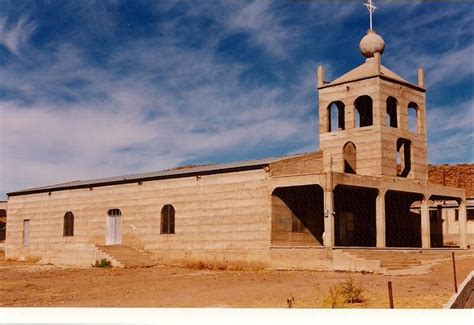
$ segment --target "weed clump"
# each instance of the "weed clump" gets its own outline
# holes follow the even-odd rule
[[[340,287],[341,293],[345,300],[345,302],[350,303],[350,304],[363,302],[364,300],[362,293],[363,293],[363,290],[360,284],[355,283],[354,279],[352,277],[342,283]]]
[[[342,296],[340,288],[338,286],[334,286],[329,289],[329,291],[328,295],[324,298],[323,303],[324,306],[332,308],[338,308],[343,307],[345,302]]]
[[[361,285],[356,283],[352,277],[339,284],[330,288],[328,295],[323,299],[323,305],[329,307],[334,308],[338,308],[343,307],[346,303],[350,304],[359,303],[365,301],[363,294],[363,289]]]
[[[92,264],[93,267],[102,268],[111,268],[112,266],[112,262],[109,260],[105,258],[102,258],[100,261],[100,263],[97,259],[95,263],[96,264]]]

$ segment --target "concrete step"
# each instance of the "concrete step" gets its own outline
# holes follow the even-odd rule
[[[419,267],[423,265],[434,263],[441,260],[445,260],[451,258],[451,251],[447,250],[445,251],[417,250],[410,251],[408,250],[380,250],[372,249],[374,250],[362,249],[343,249],[343,252],[359,259],[375,261],[379,261],[382,268],[388,271],[398,270],[399,271],[408,270]],[[462,254],[462,252],[457,252],[457,254]]]
[[[125,268],[144,267],[149,267],[158,265],[158,263],[152,259],[151,255],[145,252],[141,252],[133,247],[129,246],[118,246],[97,246],[98,249],[114,258],[116,260]]]

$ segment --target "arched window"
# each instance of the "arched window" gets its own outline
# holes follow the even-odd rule
[[[396,145],[397,151],[396,161],[397,163],[397,176],[402,177],[408,177],[411,169],[411,141],[403,138],[399,138]]]
[[[387,119],[387,126],[396,128],[398,127],[397,114],[397,100],[393,97],[389,96],[386,101]]]
[[[356,147],[353,142],[348,142],[344,145],[343,149],[344,169],[344,173],[356,174],[356,170],[357,166],[356,165],[357,161],[356,152]]]
[[[74,216],[72,212],[68,211],[69,212],[66,212],[64,216],[63,231],[63,236],[65,237],[69,237],[74,236]]]
[[[345,108],[344,104],[340,101],[335,101],[337,102],[333,102],[327,107],[328,115],[328,132],[331,132],[339,130],[344,130],[345,128]]]
[[[161,228],[160,233],[165,234],[174,234],[175,232],[175,210],[173,206],[168,204],[168,205],[163,206],[162,210],[161,211]]]
[[[414,132],[418,132],[418,105],[412,102],[408,105],[408,123],[409,121],[408,127],[409,131]]]
[[[357,98],[354,103],[356,112],[356,127],[362,127],[369,126],[373,125],[373,102],[370,96],[365,95]]]

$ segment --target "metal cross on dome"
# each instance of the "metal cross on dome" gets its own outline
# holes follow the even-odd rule
[[[370,29],[373,29],[372,16],[373,13],[377,8],[374,4],[373,0],[367,0],[367,3],[364,4],[367,8],[369,10],[370,20]]]

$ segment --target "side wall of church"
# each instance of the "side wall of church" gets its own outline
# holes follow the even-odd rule
[[[269,264],[268,250],[271,238],[271,200],[267,188],[267,172],[259,170],[161,180],[82,189],[69,190],[9,197],[9,215],[6,245],[6,257],[13,259],[25,258],[49,260],[54,256],[66,259],[60,264],[89,265],[94,262],[98,255],[95,245],[105,245],[107,210],[112,209],[121,209],[122,244],[147,250],[163,261],[193,261],[239,263],[250,265]],[[160,220],[162,207],[167,204],[172,204],[175,210],[175,234],[160,234]],[[74,237],[63,237],[64,214],[70,210],[74,215]],[[24,220],[29,220],[29,245],[24,244]]]

